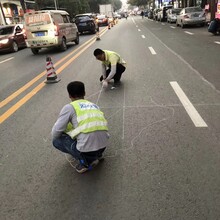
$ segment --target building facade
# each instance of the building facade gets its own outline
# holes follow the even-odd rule
[[[35,5],[35,1],[31,0],[0,0],[0,25],[6,25],[19,23],[23,23],[24,17],[24,12],[26,12],[33,9]]]

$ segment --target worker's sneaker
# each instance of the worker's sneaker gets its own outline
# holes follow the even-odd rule
[[[83,165],[82,166],[79,162],[79,164],[77,164],[75,168],[78,173],[83,173],[89,170],[89,168],[88,168]]]
[[[99,161],[99,159],[97,159],[93,161],[93,162],[89,165],[93,168],[98,165]]]
[[[104,156],[102,156],[98,157],[99,162],[100,161],[103,161],[104,160]]]

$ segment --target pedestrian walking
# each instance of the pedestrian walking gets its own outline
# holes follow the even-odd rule
[[[94,50],[94,53],[93,53],[97,60],[101,61],[102,63],[102,77],[101,75],[100,80],[103,84],[103,87],[107,87],[110,80],[113,79],[114,79],[114,86],[118,86],[120,83],[121,76],[124,71],[125,71],[126,67],[126,63],[121,57],[118,53],[112,51],[106,50],[102,50],[98,48]]]
[[[144,11],[141,11],[141,14],[143,20],[144,15]]]
[[[59,150],[65,153],[72,155],[79,162],[76,166],[76,171],[79,173],[83,173],[91,169],[98,164],[101,159],[103,159],[102,155],[105,150],[106,149],[109,137],[107,123],[103,113],[96,104],[93,103],[84,99],[85,93],[85,88],[83,83],[79,81],[70,82],[67,86],[67,89],[71,103],[65,105],[62,109],[57,120],[52,129],[53,146]]]
[[[99,26],[99,21],[97,16],[95,20],[96,26],[96,40],[100,40]]]

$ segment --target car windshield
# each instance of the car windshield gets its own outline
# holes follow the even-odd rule
[[[76,17],[76,23],[80,22],[84,22],[90,20],[90,17],[88,16],[80,16]]]
[[[172,12],[172,14],[179,14],[181,10],[182,9],[173,9]]]
[[[193,8],[186,8],[185,11],[186,13],[197,12],[202,12],[202,9],[197,7]]]
[[[14,29],[14,27],[1,27],[0,30],[0,35],[5,35],[12,34]]]

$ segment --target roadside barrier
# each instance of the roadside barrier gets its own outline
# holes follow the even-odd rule
[[[47,84],[56,83],[60,81],[62,79],[57,78],[57,77],[54,66],[53,65],[51,57],[48,56],[46,59],[46,66],[47,76],[47,80],[44,82]]]

